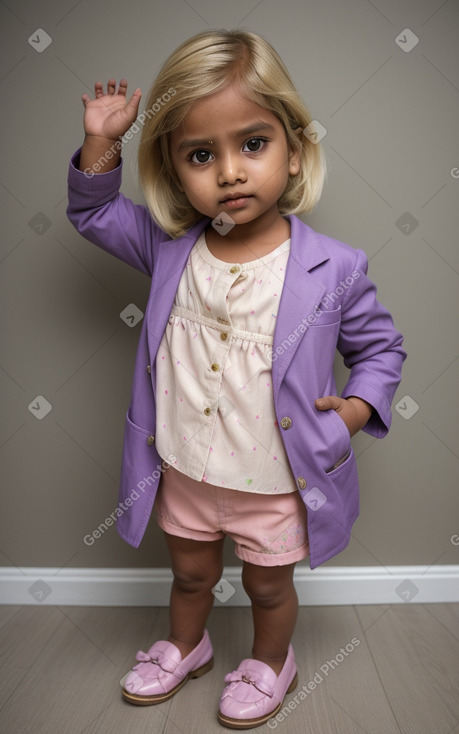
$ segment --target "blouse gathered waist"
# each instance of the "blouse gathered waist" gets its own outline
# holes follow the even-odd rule
[[[274,331],[290,248],[290,239],[283,243],[265,256],[248,263],[228,263],[214,257],[208,248],[203,233],[193,247],[181,277],[171,312],[156,356],[156,446],[161,458],[176,456],[175,468],[190,478],[231,489],[264,494],[279,494],[297,491],[276,419],[272,389],[271,360]]]
[[[211,328],[215,328],[222,333],[225,333],[225,328],[219,323],[210,318],[195,313],[185,308],[176,306],[174,305],[171,311],[171,315],[179,318],[181,317],[195,323],[202,324]],[[251,332],[231,327],[231,334],[233,338],[238,338],[272,346],[273,342],[273,336]]]

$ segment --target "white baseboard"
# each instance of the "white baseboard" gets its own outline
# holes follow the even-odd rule
[[[168,606],[172,575],[169,569],[142,569],[28,568],[0,567],[0,604],[29,605],[33,604],[87,606]],[[415,566],[373,567],[326,567],[313,570],[297,567],[295,571],[295,584],[301,606],[332,605],[459,602],[459,565],[446,565],[429,567]],[[241,585],[241,567],[227,567],[214,591],[217,606],[224,603],[230,606],[249,606],[249,600]]]

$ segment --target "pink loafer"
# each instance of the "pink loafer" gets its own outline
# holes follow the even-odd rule
[[[218,715],[219,722],[225,726],[236,729],[246,729],[260,726],[276,715],[282,706],[285,695],[293,690],[298,682],[298,678],[293,649],[290,644],[287,656],[282,670],[277,677],[271,667],[260,661],[252,659],[243,660],[237,670],[225,676],[225,682],[230,684],[223,690]]]
[[[196,678],[202,676],[213,667],[213,650],[207,630],[205,630],[201,642],[182,660],[180,651],[173,643],[166,641],[158,641],[146,653],[141,651],[137,652],[136,659],[140,662],[120,681],[123,698],[129,702],[138,705],[153,705],[166,701],[178,692],[189,678]]]

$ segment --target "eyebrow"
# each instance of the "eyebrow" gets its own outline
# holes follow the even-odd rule
[[[274,131],[275,130],[274,126],[264,121],[260,120],[231,134],[231,137],[237,138],[240,137],[264,130]],[[216,137],[209,134],[206,138],[192,139],[184,139],[179,146],[179,151],[185,148],[189,148],[209,145],[209,141],[214,139]]]

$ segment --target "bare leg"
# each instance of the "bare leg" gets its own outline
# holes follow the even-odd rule
[[[174,576],[170,598],[170,633],[168,640],[177,646],[183,658],[201,641],[208,616],[213,605],[214,597],[211,590],[218,582],[221,577],[223,566],[222,559],[223,539],[215,541],[198,541],[182,538],[165,533],[166,540],[172,560],[172,569]]]
[[[264,567],[244,562],[242,576],[244,588],[251,600],[254,626],[254,639],[252,653],[252,657],[269,665],[278,676],[283,667],[294,630],[298,612],[298,600],[293,581],[293,575],[295,563],[283,566]]]

